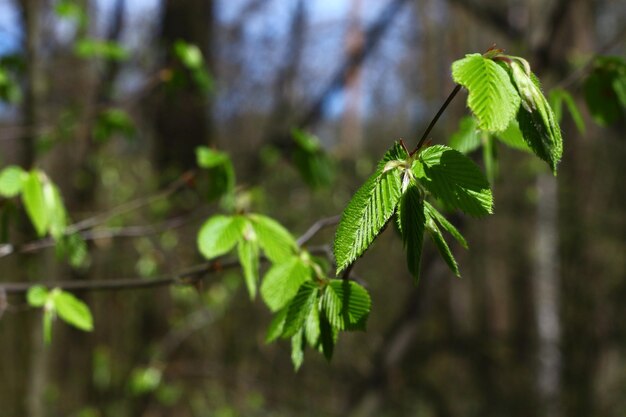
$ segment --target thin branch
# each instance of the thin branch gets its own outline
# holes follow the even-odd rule
[[[0,283],[0,294],[25,294],[32,286],[41,285],[48,288],[59,288],[63,290],[78,292],[87,291],[91,292],[98,291],[109,291],[143,289],[174,285],[193,285],[205,279],[207,275],[225,270],[239,267],[239,260],[234,258],[220,259],[192,266],[176,273],[164,275],[149,279],[143,278],[130,278],[84,281],[71,280],[44,282],[14,282]],[[327,226],[316,226],[316,224],[327,222],[327,225],[331,225],[330,218],[315,222],[297,241],[308,241],[315,235],[310,233],[311,228],[316,227],[318,232]],[[309,253],[328,256],[328,250],[327,246],[309,248]],[[268,262],[263,256],[261,262]]]
[[[320,231],[325,228],[336,225],[339,221],[341,217],[340,215],[324,218],[317,221],[303,234],[298,238],[297,242],[299,246],[303,246]]]
[[[197,215],[193,216],[181,216],[170,219],[157,224],[141,226],[135,226],[108,228],[82,231],[77,233],[84,241],[92,241],[105,239],[122,238],[134,238],[151,236],[184,226],[195,219]],[[20,246],[16,247],[11,244],[0,244],[0,258],[17,253],[32,253],[37,251],[55,246],[56,242],[52,237],[45,238],[26,243]]]
[[[83,220],[66,227],[66,234],[76,233],[80,231],[92,228],[97,225],[104,223],[112,218],[131,212],[151,204],[156,201],[164,199],[187,187],[196,175],[195,171],[188,171],[182,175],[179,179],[174,182],[167,188],[158,194],[144,198],[140,198],[116,207],[109,211]]]
[[[413,154],[422,147],[425,141],[433,128],[450,103],[461,89],[461,85],[456,85],[450,94],[437,113],[430,123],[422,136],[419,141],[415,149],[411,153]]]

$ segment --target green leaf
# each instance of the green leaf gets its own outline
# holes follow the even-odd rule
[[[429,218],[434,220],[445,230],[449,233],[466,249],[468,249],[468,244],[466,240],[454,225],[453,225],[427,201],[424,201],[424,208]]]
[[[22,179],[26,174],[20,167],[12,165],[4,168],[0,173],[0,196],[9,198],[13,197],[17,195],[21,192],[22,188]]]
[[[481,135],[475,118],[471,116],[465,116],[460,120],[458,130],[450,137],[449,146],[465,154],[469,153],[477,149],[481,144]]]
[[[304,327],[305,321],[314,307],[318,297],[318,287],[312,282],[308,281],[303,283],[294,297],[289,304],[288,308],[282,336],[285,337],[290,337],[294,335]]]
[[[367,290],[354,281],[344,280],[332,279],[326,288],[322,297],[322,305],[327,318],[332,327],[342,330],[365,330],[367,320],[371,307],[371,301]]]
[[[301,130],[297,129],[292,129],[292,137],[296,145],[293,154],[293,161],[301,176],[308,186],[314,189],[330,185],[334,178],[334,167],[332,161],[324,151],[317,137]]]
[[[286,319],[289,306],[286,306],[278,311],[274,316],[271,321],[265,339],[266,343],[269,343],[277,339],[282,335]]]
[[[99,58],[114,61],[125,61],[129,56],[128,51],[120,44],[114,41],[89,38],[85,38],[77,41],[74,48],[74,51],[76,55],[82,58]]]
[[[508,127],[504,131],[496,133],[494,137],[509,147],[518,150],[530,153],[534,153],[533,152],[525,141],[521,131],[517,122],[517,120],[513,120]]]
[[[44,191],[43,182],[41,178],[41,174],[37,171],[32,171],[23,178],[22,189],[22,197],[26,211],[39,237],[43,237],[47,232],[49,224],[49,219]]]
[[[292,362],[296,371],[300,368],[303,362],[304,358],[304,350],[306,341],[304,339],[304,330],[302,329],[294,335],[291,340],[292,342],[292,351],[291,356]]]
[[[105,142],[112,138],[115,135],[119,135],[128,139],[130,139],[135,135],[136,131],[134,123],[128,113],[121,109],[115,108],[110,108],[99,113],[96,119],[92,132],[95,139],[100,142]]]
[[[473,216],[480,216],[492,213],[493,201],[492,194],[487,180],[476,164],[470,159],[458,151],[442,145],[437,145],[424,149],[418,156],[422,166],[413,169],[420,181],[433,195],[452,208],[457,208]]]
[[[230,157],[227,153],[209,148],[205,146],[200,146],[196,148],[196,158],[198,166],[208,170],[209,176],[208,197],[209,201],[233,193],[236,181],[234,168]]]
[[[452,74],[454,81],[463,86],[469,91],[468,105],[478,120],[478,124],[481,129],[489,131],[500,131],[505,129],[514,117],[520,105],[520,98],[512,84],[506,71],[491,59],[486,58],[479,54],[468,54],[465,58],[455,61],[452,65]]]
[[[67,236],[62,236],[56,243],[55,249],[58,257],[61,258],[66,257],[70,265],[75,268],[83,267],[87,265],[89,260],[89,254],[87,244],[85,240],[78,233]]]
[[[408,269],[415,279],[416,284],[419,282],[421,257],[425,224],[424,207],[424,202],[417,185],[411,184],[402,197],[398,212],[399,223],[403,242],[406,252]]]
[[[583,86],[586,102],[592,116],[597,123],[602,126],[606,126],[614,123],[618,120],[624,118],[624,110],[626,107],[626,63],[622,57],[613,56],[597,57],[594,63],[592,72],[586,80]]]
[[[198,46],[186,42],[181,40],[177,40],[174,45],[174,53],[183,64],[185,66],[191,70],[201,68],[203,65],[204,61],[202,53],[198,47]]]
[[[242,216],[235,216],[215,215],[206,221],[201,228],[198,234],[197,242],[199,250],[205,258],[210,259],[220,256],[230,251],[242,236],[246,223],[246,219]]]
[[[241,238],[237,246],[239,261],[242,267],[246,285],[251,299],[254,299],[256,295],[257,284],[259,280],[259,246],[255,235],[253,238],[245,237]],[[243,236],[246,236],[245,231]]]
[[[525,60],[514,56],[510,66],[512,79],[517,88],[522,99],[522,103],[517,114],[517,119],[524,139],[536,155],[548,163],[554,173],[562,155],[563,148],[561,132],[555,116],[549,104],[541,91],[539,80],[531,73],[527,73],[528,65]]]
[[[49,225],[48,226],[49,231],[53,238],[58,240],[64,235],[67,222],[67,215],[60,192],[57,187],[48,180],[46,180],[43,185],[43,190]]]
[[[332,326],[329,321],[323,309],[319,314],[320,322],[320,345],[322,352],[327,360],[330,361],[332,357],[337,339],[338,333],[337,329]]]
[[[275,220],[269,217],[258,214],[249,214],[248,217],[251,222],[258,239],[259,245],[267,257],[272,263],[279,263],[292,256],[297,252],[298,248],[297,244],[291,233]]]
[[[498,170],[497,149],[494,139],[487,134],[483,143],[482,151],[483,157],[483,162],[485,169],[487,178],[490,184],[493,184],[497,175]]]
[[[555,88],[549,92],[549,100],[550,106],[553,110],[557,122],[561,122],[562,118],[562,110],[563,104],[565,104],[579,132],[584,134],[586,129],[584,121],[580,112],[571,94],[565,90],[560,88]]]
[[[394,212],[401,195],[401,174],[399,169],[392,169],[385,171],[385,167],[388,162],[398,160],[406,160],[409,156],[398,142],[384,156],[376,171],[354,195],[344,211],[337,229],[333,250],[337,261],[337,275],[355,260],[362,255],[376,237],[381,231],[383,227]]]
[[[35,307],[43,307],[47,300],[49,292],[47,288],[41,285],[35,285],[28,289],[27,296],[27,301],[30,306]]]
[[[205,168],[214,168],[218,166],[223,165],[231,160],[227,153],[220,151],[204,146],[200,146],[196,148],[196,158],[198,166]]]
[[[55,309],[59,317],[67,323],[75,327],[84,331],[93,331],[93,319],[90,311],[87,305],[71,294],[58,289],[54,289],[51,294]]]
[[[426,211],[427,215],[426,228],[429,234],[436,246],[440,254],[453,273],[454,272],[456,276],[460,277],[460,272],[456,261],[449,248],[438,227],[430,213]]]
[[[319,304],[317,297],[306,319],[304,327],[304,334],[307,341],[312,348],[316,348],[319,344],[320,340],[320,313],[318,308]]]
[[[279,310],[289,303],[294,297],[303,283],[311,278],[311,269],[298,256],[291,256],[280,263],[274,264],[265,275],[260,290],[263,299],[271,311],[275,312]]]

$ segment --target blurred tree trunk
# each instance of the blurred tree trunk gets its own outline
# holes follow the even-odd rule
[[[195,147],[211,143],[211,133],[210,102],[205,93],[192,83],[188,83],[175,91],[164,86],[157,93],[154,115],[155,141],[155,160],[157,168],[162,169],[186,170],[195,167]],[[208,68],[212,67],[212,36],[214,5],[212,0],[164,0],[161,25],[161,40],[165,53],[164,68],[173,65],[172,47],[178,39],[198,46],[205,58]]]
[[[592,329],[580,329],[581,324],[589,321],[588,317],[563,314],[561,303],[577,305],[572,311],[585,311],[584,307],[578,303],[588,298],[590,294],[577,284],[572,287],[572,282],[581,284],[587,278],[580,274],[584,268],[565,274],[569,283],[561,283],[561,255],[559,251],[559,208],[557,180],[551,173],[546,172],[538,175],[536,182],[537,200],[533,283],[535,291],[535,311],[538,341],[537,352],[537,387],[542,407],[542,415],[548,417],[593,415],[593,390],[592,386],[595,357],[591,350],[586,352],[586,360],[579,364],[567,357],[579,349],[581,336]],[[548,70],[560,80],[568,73],[567,64],[573,53],[589,52],[591,35],[593,31],[592,11],[588,2],[582,0],[557,2],[544,34],[545,40],[537,49],[537,71]],[[585,162],[569,160],[568,155],[577,154],[581,144],[581,139],[570,123],[563,123],[566,168],[568,172],[574,166]],[[565,202],[566,213],[577,213],[565,227],[575,229],[585,226],[582,213],[578,213],[578,205]],[[563,259],[584,259],[584,253],[566,254]],[[574,251],[584,250],[583,240],[576,239]],[[582,176],[565,172],[560,178],[582,178]],[[567,374],[573,372],[577,377],[568,381]],[[568,363],[568,369],[563,375],[563,362]],[[569,248],[571,243],[567,242],[564,246]],[[567,334],[576,335],[574,340]],[[589,334],[588,341],[594,338]]]
[[[363,140],[362,124],[361,119],[362,88],[361,74],[362,70],[360,66],[351,69],[347,75],[344,90],[345,102],[340,135],[340,150],[343,155],[354,155],[359,149]],[[364,33],[362,27],[361,20],[362,0],[352,0],[348,20],[348,26],[345,41],[347,56],[351,56],[364,47]]]
[[[41,119],[41,112],[45,86],[41,53],[41,25],[43,2],[39,0],[21,0],[19,4],[24,32],[24,44],[26,68],[26,84],[22,109],[23,117],[22,123],[26,126],[25,133],[21,140],[20,163],[24,168],[31,168],[35,162],[36,141]],[[28,365],[27,380],[24,381],[25,393],[24,397],[26,413],[29,417],[43,417],[45,412],[43,399],[48,377],[47,373],[48,353],[42,342],[42,325],[38,315],[31,316],[25,331],[20,332],[19,338],[23,339],[20,343],[31,348],[28,354]],[[29,277],[20,277],[26,281]],[[16,267],[15,271],[21,270]]]

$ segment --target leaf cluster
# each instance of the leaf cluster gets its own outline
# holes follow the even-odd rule
[[[39,285],[35,285],[28,290],[27,297],[27,301],[30,306],[38,308],[43,308],[43,336],[46,344],[50,344],[51,340],[52,326],[53,320],[58,317],[68,324],[81,330],[89,332],[93,330],[93,320],[92,315],[87,305],[70,293],[57,288],[50,290],[43,286]]]
[[[344,211],[335,237],[334,252],[337,264],[337,275],[344,270],[363,254],[394,214],[401,233],[406,251],[408,269],[418,283],[424,232],[429,234],[443,258],[454,273],[460,275],[457,264],[441,232],[441,227],[467,248],[467,243],[458,230],[425,199],[430,194],[446,207],[461,210],[470,215],[479,217],[492,212],[493,200],[488,182],[478,167],[462,153],[447,146],[439,145],[417,150],[412,156],[399,141],[385,155],[378,165],[378,169],[355,194]]]
[[[479,129],[488,132],[501,132],[510,128],[512,122],[517,121],[523,139],[531,150],[540,158],[547,162],[554,173],[561,158],[563,149],[561,133],[557,118],[543,93],[538,78],[531,72],[529,63],[521,57],[505,55],[500,50],[492,50],[485,54],[470,54],[452,64],[452,78],[469,91],[468,106],[476,117]]]

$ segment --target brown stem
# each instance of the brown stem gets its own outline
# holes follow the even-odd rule
[[[415,154],[423,145],[426,139],[434,126],[447,107],[461,89],[461,85],[457,84],[432,120],[424,133],[418,143],[416,147],[411,153],[411,155]]]

